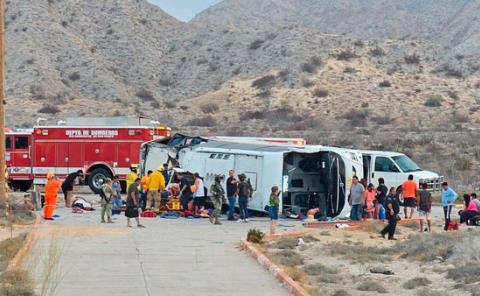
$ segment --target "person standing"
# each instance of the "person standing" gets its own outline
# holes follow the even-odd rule
[[[227,178],[226,183],[227,195],[229,207],[228,214],[228,220],[230,221],[234,221],[234,213],[235,205],[237,200],[238,192],[238,185],[239,181],[235,178],[235,171],[230,169],[229,174],[229,178]]]
[[[377,192],[376,199],[379,205],[385,206],[385,200],[389,190],[385,184],[384,178],[379,178],[378,181],[379,185],[376,190]]]
[[[147,175],[143,176],[141,180],[141,192],[140,203],[139,207],[143,210],[145,210],[147,200],[147,196],[149,184],[149,178],[152,173],[153,173],[150,169],[147,173]]]
[[[269,215],[271,220],[270,225],[270,235],[274,235],[276,232],[276,230],[278,222],[278,216],[280,201],[280,193],[278,186],[274,186],[271,188],[271,192],[269,200]]]
[[[105,214],[107,217],[107,223],[113,223],[112,218],[112,200],[114,196],[115,193],[112,187],[112,181],[110,178],[106,178],[104,185],[102,186],[101,197],[101,223],[105,223]]]
[[[160,166],[151,174],[149,178],[149,183],[147,196],[147,200],[146,209],[149,210],[153,209],[158,211],[160,207],[161,193],[165,188],[165,180],[162,173],[164,167]]]
[[[410,219],[412,218],[415,211],[418,191],[417,184],[414,180],[414,176],[413,175],[409,175],[407,180],[402,184],[402,190],[404,202],[404,209],[405,219],[409,218]],[[408,216],[408,209],[410,209],[410,213]]]
[[[376,214],[376,192],[373,183],[369,183],[367,189],[364,193],[364,206],[366,217],[371,219],[372,218],[377,217]]]
[[[188,206],[189,202],[193,199],[193,194],[191,190],[191,185],[192,185],[189,180],[188,181],[186,177],[179,173],[178,175],[177,173],[177,177],[179,181],[180,193],[180,198],[182,205],[182,207],[184,211],[188,210]]]
[[[64,194],[66,208],[70,208],[72,203],[72,194],[74,186],[75,181],[78,177],[80,183],[82,181],[83,177],[83,173],[82,169],[77,171],[69,174],[64,181],[61,187]]]
[[[131,228],[130,219],[132,218],[136,219],[137,227],[141,228],[145,228],[144,227],[141,223],[140,225],[139,214],[139,199],[140,195],[139,192],[139,188],[141,180],[140,178],[137,178],[130,186],[127,190],[127,207],[125,213],[126,218],[127,216],[127,227]]]
[[[210,222],[213,224],[217,225],[221,225],[219,218],[221,214],[222,207],[224,198],[225,198],[225,192],[222,185],[221,184],[221,177],[217,175],[216,177],[215,175],[215,182],[211,185],[210,190],[210,191],[212,195],[212,201],[214,208],[213,212],[210,216]]]
[[[396,191],[395,187],[391,187],[385,201],[386,209],[386,213],[388,224],[381,232],[381,237],[382,235],[383,239],[388,232],[388,240],[396,240],[394,237],[398,217],[400,210],[400,206],[396,197]]]
[[[350,216],[351,220],[356,221],[360,221],[362,218],[363,213],[364,197],[365,188],[364,187],[359,181],[358,177],[357,176],[353,176],[352,181],[352,185],[350,191],[350,195],[349,202],[351,206],[351,212]]]
[[[56,207],[57,201],[57,196],[59,189],[62,184],[62,182],[57,179],[53,173],[48,173],[47,176],[47,182],[45,188],[45,196],[44,215],[44,219],[47,220],[54,220],[53,218],[53,214]]]
[[[454,190],[450,188],[447,182],[443,182],[442,185],[441,195],[442,205],[444,212],[444,217],[445,221],[444,230],[448,230],[448,226],[450,222],[451,212],[455,201],[458,197],[458,195]]]
[[[137,166],[135,165],[131,165],[130,168],[130,172],[127,174],[126,179],[126,185],[127,189],[129,188],[131,184],[133,184],[136,178],[138,178],[137,170]]]
[[[418,195],[417,203],[419,208],[418,211],[419,216],[423,218],[420,221],[420,232],[424,232],[424,219],[426,220],[428,227],[428,232],[431,232],[431,209],[433,202],[433,197],[431,193],[427,190],[428,186],[425,182],[421,185],[422,189]]]
[[[112,186],[112,188],[114,192],[112,203],[112,216],[114,219],[121,214],[123,203],[121,193],[122,190],[119,178],[116,174],[113,179]]]
[[[240,176],[239,174],[239,179],[240,183],[238,185],[238,199],[240,214],[240,219],[237,221],[240,222],[248,223],[248,202],[251,195],[250,189],[250,185],[246,182],[246,176],[245,174],[241,174]]]
[[[198,214],[200,209],[201,210],[204,206],[206,197],[203,180],[202,179],[198,173],[194,173],[194,183],[196,190],[194,193],[194,208],[195,214]]]

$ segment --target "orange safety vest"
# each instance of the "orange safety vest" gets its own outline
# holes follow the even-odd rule
[[[46,185],[45,188],[45,195],[48,196],[56,196],[60,187],[61,187],[62,183],[61,181],[53,179],[49,180],[48,180]]]

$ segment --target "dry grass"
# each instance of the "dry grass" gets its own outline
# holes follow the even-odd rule
[[[284,238],[286,239],[282,239],[275,242],[274,243],[272,247],[276,248],[277,249],[293,249],[297,246],[298,242],[298,239],[296,238]]]
[[[60,262],[63,256],[65,250],[61,244],[57,232],[53,232],[51,236],[49,247],[44,262],[43,278],[41,284],[40,296],[54,296],[55,294],[61,279],[63,276],[61,269]]]
[[[297,266],[305,264],[304,263],[305,257],[300,254],[294,251],[290,250],[284,250],[274,255],[274,260],[279,264],[290,267],[293,267]]]
[[[331,295],[334,296],[350,296],[350,294],[345,290],[344,290],[340,289],[342,290],[337,290]]]
[[[418,277],[409,280],[402,285],[403,288],[410,290],[415,289],[420,287],[424,287],[429,285],[433,283],[428,279],[424,277]]]
[[[7,262],[11,260],[16,255],[23,245],[24,242],[26,237],[26,233],[21,235],[13,238],[10,238],[0,242],[0,261],[5,261]]]
[[[470,264],[466,265],[459,266],[449,269],[447,273],[447,278],[454,280],[456,282],[460,282],[465,284],[469,284],[473,283],[480,282],[480,267],[478,263],[479,262],[472,261]]]
[[[21,269],[14,269],[16,270],[5,271],[2,275],[0,279],[0,295],[5,296],[35,296],[34,283],[28,271]]]
[[[403,257],[408,259],[421,261],[424,262],[435,260],[437,257],[441,257],[445,259],[449,258],[453,254],[453,249],[459,238],[459,235],[455,233],[435,233],[427,235],[421,234],[412,235],[408,241],[401,242],[396,245],[397,250],[403,250]]]
[[[306,282],[307,284],[306,274],[301,270],[296,268],[288,267],[287,267],[283,270],[296,282],[305,284]]]
[[[359,285],[357,286],[357,290],[361,291],[382,293],[387,293],[387,291],[385,287],[376,281],[369,280],[363,282]]]
[[[338,269],[329,267],[319,263],[314,263],[316,264],[310,264],[305,266],[304,270],[308,275],[312,276],[316,276],[324,274],[338,274],[339,272],[339,270]]]

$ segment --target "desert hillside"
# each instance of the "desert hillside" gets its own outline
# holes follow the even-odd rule
[[[480,63],[478,58],[480,39],[480,4],[476,1],[459,0],[353,1],[275,0],[226,0],[201,13],[189,23],[180,22],[144,0],[96,1],[25,0],[8,2],[7,45],[7,125],[15,127],[30,127],[39,116],[54,121],[70,116],[144,115],[157,119],[184,133],[231,135],[303,136],[313,143],[403,151],[414,157],[424,167],[446,175],[457,185],[471,191],[479,179],[476,174],[480,162],[480,151],[477,147],[480,123]]]

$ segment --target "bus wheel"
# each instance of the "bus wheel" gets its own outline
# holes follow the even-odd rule
[[[97,168],[91,172],[89,177],[88,180],[88,184],[90,188],[94,193],[98,194],[101,190],[106,178],[112,178],[111,173],[107,170],[103,168]]]

